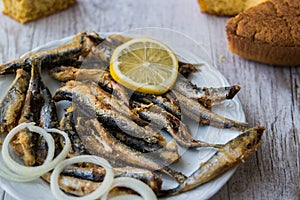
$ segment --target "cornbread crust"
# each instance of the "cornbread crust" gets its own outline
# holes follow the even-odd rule
[[[20,23],[24,23],[30,21],[43,17],[44,17],[67,8],[68,7],[72,5],[77,1],[75,0],[2,0],[3,10],[2,12],[7,15],[20,22]]]
[[[200,6],[201,11],[207,13],[220,16],[233,16],[249,8],[262,2],[267,1],[265,0],[198,0],[198,3]]]
[[[226,25],[226,32],[230,50],[234,53],[244,58],[272,65],[289,66],[295,66],[300,65],[300,0],[270,0],[251,8],[230,19]]]

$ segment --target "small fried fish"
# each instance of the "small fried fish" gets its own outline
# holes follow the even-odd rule
[[[220,128],[228,128],[242,131],[248,128],[248,123],[243,122],[239,122],[234,120],[223,117],[211,111],[202,105],[198,102],[183,95],[176,91],[173,91],[173,92],[180,103],[182,110],[186,115],[192,119],[197,120],[199,120],[200,124],[205,125],[209,125]]]
[[[212,88],[202,87],[198,87],[185,78],[179,78],[174,86],[174,89],[183,95],[191,99],[197,100],[200,103],[206,107],[212,107],[212,106],[220,103],[225,100],[230,99],[231,99],[239,92],[240,88],[240,86],[236,85],[226,87]]]
[[[173,137],[177,143],[185,147],[217,147],[217,148],[221,147],[221,145],[217,145],[211,144],[198,140],[194,139],[185,124],[181,122],[178,118],[169,113],[162,108],[156,105],[150,104],[152,105],[147,105],[136,102],[133,102],[134,111],[138,113],[144,119],[148,121],[155,126],[156,126],[160,129],[165,131]]]
[[[258,126],[245,131],[240,135],[226,143],[223,148],[218,149],[218,150],[209,160],[205,162],[200,164],[199,168],[191,175],[181,184],[177,187],[173,189],[164,191],[159,196],[166,196],[175,195],[183,192],[188,191],[201,185],[208,182],[213,179],[239,164],[244,162],[250,156],[260,147],[262,140],[262,136],[265,129],[264,127]]]
[[[34,122],[39,125],[40,114],[44,101],[43,95],[41,93],[41,82],[40,67],[39,63],[31,63],[31,76],[26,96],[24,104],[18,124],[25,122]],[[12,139],[11,144],[15,152],[23,161],[26,166],[31,166],[35,164],[36,160],[35,149],[37,145],[37,141],[39,135],[28,130],[29,129],[25,129],[21,131]]]
[[[60,66],[62,67],[57,67],[50,70],[49,72],[50,76],[61,82],[66,82],[72,80],[81,81],[85,80],[89,80],[98,83],[101,88],[117,97],[117,98],[121,100],[126,104],[128,105],[129,98],[125,88],[112,79],[112,78],[109,72],[105,70],[101,69],[89,69],[70,67],[64,66]]]
[[[40,62],[42,67],[46,67],[49,68],[62,65],[72,65],[79,62],[79,58],[80,56],[84,57],[88,55],[94,46],[96,46],[104,40],[99,35],[95,33],[82,32],[77,34],[70,43],[64,45],[54,49],[32,53],[30,55],[16,59],[7,63],[0,65],[0,74],[7,74],[12,73],[18,69],[22,68],[23,69],[30,70],[32,62],[36,61]]]
[[[85,155],[89,154],[81,140],[76,130],[74,115],[75,107],[72,103],[67,109],[64,115],[60,121],[60,130],[61,130],[67,133],[71,141],[71,149],[68,155],[68,157],[78,156],[81,155]]]
[[[29,74],[25,71],[21,69],[17,70],[17,71],[15,79],[11,85],[3,99],[1,100],[0,105],[0,144],[3,136],[4,138],[8,132],[17,125],[25,99],[27,90],[28,88],[30,78],[30,74]]]
[[[41,80],[41,93],[43,97],[44,101],[44,104],[42,105],[40,113],[39,126],[45,129],[59,128],[58,127],[58,117],[57,115],[55,103],[52,97],[51,93],[44,83]],[[47,144],[45,140],[42,136],[39,136],[36,147],[36,162],[40,164],[42,164],[45,160],[47,155],[48,149]],[[61,138],[58,134],[54,134],[48,133],[51,134],[54,139],[55,143],[55,155],[56,155],[60,152],[62,148],[61,142]]]

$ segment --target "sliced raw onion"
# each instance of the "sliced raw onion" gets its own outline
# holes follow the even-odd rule
[[[110,186],[110,190],[115,187],[125,187],[133,190],[140,194],[144,200],[153,200],[157,199],[156,195],[155,194],[151,188],[148,185],[141,181],[133,178],[127,177],[118,177],[120,178],[115,178],[111,187]],[[102,200],[107,200],[107,199],[109,192],[109,191],[103,195],[101,199]],[[117,198],[116,196],[115,198]]]
[[[19,173],[14,170],[18,170],[18,167],[22,167],[23,169],[25,168],[26,170],[31,168],[32,167],[27,167],[18,163],[12,159],[10,154],[9,151],[9,144],[12,138],[18,133],[22,130],[26,128],[34,127],[34,123],[21,123],[21,124],[12,129],[5,138],[2,145],[2,150],[1,154],[2,156],[1,158],[6,165],[4,166],[3,164],[2,168],[7,172],[10,172],[10,175],[15,174],[15,177],[34,177],[36,178],[40,176],[34,173],[32,175],[32,171],[25,173]],[[54,141],[51,135],[47,134],[41,127],[41,130],[35,131],[36,132],[43,136],[48,145],[49,150],[48,150],[46,159],[44,164],[48,163],[53,159],[54,155]]]
[[[7,167],[4,163],[1,153],[2,152],[0,147],[0,163],[3,163],[0,166],[0,176],[8,180],[16,182],[29,182],[34,180],[38,178],[38,177],[27,176],[23,176],[19,175],[14,172],[13,172],[9,169]]]
[[[11,130],[4,140],[2,147],[2,157],[5,164],[7,165],[8,169],[15,173],[15,178],[21,177],[29,179],[27,180],[35,179],[39,177],[47,172],[51,170],[60,162],[65,159],[71,147],[71,143],[69,137],[65,132],[55,129],[48,130],[49,132],[53,132],[61,134],[65,139],[65,144],[61,153],[53,160],[55,148],[54,141],[51,135],[47,133],[47,131],[40,127],[34,125],[34,123],[22,123]],[[9,151],[9,143],[16,133],[27,127],[30,131],[35,132],[43,136],[48,146],[48,151],[47,156],[45,161],[42,165],[30,167],[22,165],[17,162],[11,158]]]
[[[108,161],[103,158],[95,156],[87,155],[81,155],[83,156],[79,156],[64,160],[57,165],[53,171],[50,180],[50,184],[51,190],[56,199],[61,200],[85,200],[96,199],[100,197],[109,190],[113,182],[114,177],[114,173],[112,168]],[[72,164],[79,163],[80,162],[86,162],[91,163],[102,166],[105,169],[106,173],[104,179],[99,188],[96,189],[96,190],[89,194],[82,197],[76,197],[65,194],[62,190],[60,190],[58,182],[60,173],[63,171],[65,167]]]

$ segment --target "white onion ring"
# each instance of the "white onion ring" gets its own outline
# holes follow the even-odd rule
[[[63,161],[58,164],[53,171],[50,180],[50,187],[52,192],[56,199],[61,200],[85,200],[96,199],[100,197],[109,190],[113,182],[114,177],[114,173],[112,168],[108,161],[103,158],[95,156],[87,155],[83,155],[81,156],[77,156]],[[106,173],[103,181],[99,188],[96,189],[96,190],[89,194],[82,197],[76,197],[65,194],[64,192],[60,190],[58,182],[59,177],[60,173],[64,170],[65,167],[72,164],[78,163],[81,162],[86,162],[91,163],[102,166],[105,169]]]
[[[17,182],[28,182],[36,179],[40,176],[33,176],[30,174],[25,175],[27,176],[21,175],[20,175],[12,171],[6,166],[2,156],[2,151],[1,149],[4,147],[0,148],[0,161],[2,163],[0,166],[0,176],[8,180],[14,181]],[[33,121],[32,123],[23,123],[12,129],[8,135],[13,134],[15,133],[13,132],[18,132],[30,126],[34,126],[34,125]],[[47,158],[45,162],[49,162],[54,156],[54,151],[53,152],[49,151],[47,155]],[[8,152],[8,147],[6,146],[3,148],[6,149]],[[46,138],[50,140],[52,139]],[[7,137],[4,139],[6,139]],[[53,148],[54,149],[54,145]],[[8,141],[9,143],[9,140]],[[54,141],[53,142],[54,144]]]
[[[141,195],[144,200],[156,200],[157,198],[153,191],[148,185],[141,181],[133,178],[125,177],[118,177],[120,178],[115,178],[113,183],[111,187],[110,186],[110,190],[115,187],[125,187],[133,190],[137,192]],[[107,200],[107,199],[109,192],[109,191],[102,196],[101,200]]]
[[[35,173],[39,171],[40,166],[36,167],[28,167],[20,164],[11,158],[9,151],[9,144],[12,138],[18,133],[25,128],[28,128],[31,132],[30,128],[35,127],[33,123],[21,123],[21,124],[12,129],[5,138],[2,145],[2,157],[4,162],[10,170],[14,172],[19,175],[25,176],[25,177],[29,176],[34,177],[38,177],[41,175],[40,174]],[[39,127],[38,131],[37,129],[32,131],[36,132],[44,137],[48,145],[48,150],[46,159],[43,165],[47,164],[53,159],[54,155],[54,141],[51,135],[47,134],[47,132],[43,129]]]
[[[60,162],[66,157],[71,147],[71,143],[69,137],[65,132],[55,129],[50,129],[49,132],[53,132],[61,134],[65,139],[65,144],[61,153],[53,160],[55,148],[53,139],[51,135],[47,133],[47,131],[40,127],[34,125],[34,123],[23,123],[14,128],[10,132],[6,137],[3,143],[2,152],[2,156],[4,161],[7,166],[11,171],[16,173],[17,176],[30,177],[35,179],[39,177],[47,172],[51,170]],[[22,165],[18,163],[12,159],[9,153],[8,146],[10,141],[16,133],[25,128],[28,128],[30,131],[35,132],[43,136],[46,141],[48,146],[48,150],[47,157],[45,161],[42,165],[30,167]]]
[[[9,169],[7,167],[4,163],[1,153],[1,147],[0,149],[0,163],[3,163],[0,166],[0,176],[8,180],[16,182],[29,182],[34,180],[38,178],[39,177],[33,177],[25,176],[27,177],[19,175],[13,172]]]

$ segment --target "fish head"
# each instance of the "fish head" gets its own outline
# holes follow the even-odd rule
[[[260,147],[262,140],[262,136],[265,129],[264,127],[258,126],[247,130],[240,135],[235,139],[236,141],[235,143],[237,144],[236,149],[237,147],[240,153],[240,160],[243,162]]]

